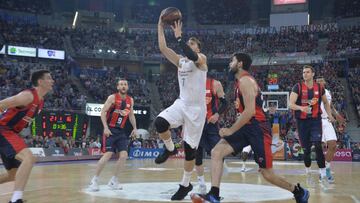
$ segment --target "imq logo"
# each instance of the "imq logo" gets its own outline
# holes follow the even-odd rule
[[[340,157],[352,157],[352,155],[350,151],[337,151],[335,155],[335,156]]]
[[[157,151],[144,151],[137,149],[138,150],[134,150],[133,155],[133,157],[138,158],[150,158],[159,156],[159,153],[161,152]]]

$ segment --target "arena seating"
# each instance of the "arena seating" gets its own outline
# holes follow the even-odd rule
[[[34,0],[30,1],[24,0],[0,0],[0,8],[4,9],[17,11],[30,13],[37,14],[44,14],[46,15],[51,14],[52,10],[51,7],[50,0]]]
[[[20,62],[16,60],[1,60],[0,63],[1,70],[0,81],[0,98],[2,99],[16,94],[22,90],[31,87],[30,80],[29,82],[31,71],[38,69],[49,69],[55,82],[52,93],[46,96],[45,101],[44,108],[49,109],[68,109],[79,110],[84,107],[86,102],[86,98],[84,95],[80,94],[77,88],[72,82],[68,74],[65,70],[64,65],[60,63],[58,64],[32,63],[24,62]]]
[[[126,78],[129,83],[129,94],[134,98],[135,106],[149,106],[151,102],[149,94],[149,90],[147,86],[147,82],[142,74],[128,72],[126,68],[119,68],[106,67],[106,69],[84,68],[81,69],[80,79],[85,87],[94,98],[97,102],[104,103],[108,96],[116,92],[117,92],[116,87],[118,79],[122,78]]]

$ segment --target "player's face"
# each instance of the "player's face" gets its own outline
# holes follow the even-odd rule
[[[236,73],[238,70],[238,65],[239,63],[235,56],[233,57],[232,58],[229,64],[229,66],[230,70],[228,70],[234,73]]]
[[[191,40],[189,40],[187,44],[188,44],[188,45],[191,49],[193,51],[197,53],[199,52],[199,48],[197,43],[195,41]]]
[[[40,87],[44,88],[45,90],[50,91],[53,89],[54,81],[50,73],[46,73],[41,79],[39,79],[38,83]]]
[[[122,94],[126,94],[128,90],[128,85],[127,81],[123,80],[120,80],[118,83],[117,87],[118,91]]]
[[[312,68],[306,68],[304,69],[303,70],[303,79],[306,81],[312,80],[314,76],[314,74],[311,69]]]

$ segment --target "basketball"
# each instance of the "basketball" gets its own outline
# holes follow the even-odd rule
[[[173,25],[175,21],[180,20],[181,20],[182,16],[180,10],[174,7],[168,7],[161,12],[162,14],[161,20],[166,24],[169,25]]]
[[[193,203],[204,203],[204,201],[198,194],[194,193],[190,195],[192,202]]]

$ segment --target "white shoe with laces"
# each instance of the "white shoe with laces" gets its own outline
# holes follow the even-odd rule
[[[121,190],[123,189],[122,185],[120,185],[119,181],[117,179],[113,179],[113,177],[108,183],[107,185],[113,190]]]
[[[97,181],[93,180],[90,182],[89,189],[90,191],[94,192],[99,191],[99,187]]]

